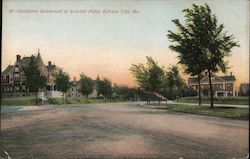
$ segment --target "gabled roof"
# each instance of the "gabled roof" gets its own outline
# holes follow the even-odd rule
[[[218,79],[220,81],[218,82],[223,82],[223,81],[227,82],[231,81],[232,82],[236,81],[236,80],[235,76],[231,75],[233,76],[217,76],[213,74],[212,77],[214,77]],[[197,84],[198,82],[198,78],[196,77],[191,77],[189,78],[188,79],[188,84]],[[205,77],[201,79],[201,83],[204,81],[206,81],[208,77],[208,75],[206,76]]]
[[[13,67],[13,65],[8,65],[6,69],[1,73],[6,74],[10,73],[9,72]]]

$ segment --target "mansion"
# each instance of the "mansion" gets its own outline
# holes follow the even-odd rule
[[[35,61],[38,66],[41,73],[41,75],[45,76],[47,79],[47,83],[46,87],[40,90],[39,91],[41,96],[61,97],[62,93],[58,91],[56,91],[56,87],[54,82],[57,69],[57,66],[50,61],[49,60],[47,65],[45,65],[40,54],[39,49],[37,55],[33,55],[29,57],[21,57],[20,55],[16,55],[16,62],[12,65],[8,65],[6,69],[2,72],[1,73],[1,92],[2,97],[10,97],[27,96],[34,95],[26,88],[25,83],[26,77],[25,77],[23,68],[27,67],[33,59]]]
[[[237,91],[236,92],[234,81],[235,83],[236,79],[234,75],[232,75],[232,71],[229,76],[217,76],[213,74],[212,75],[211,79],[212,81],[212,85],[215,97],[222,96],[238,96]],[[201,84],[201,94],[202,96],[206,96],[209,95],[209,79],[207,74],[206,76],[202,78],[200,82]],[[191,77],[193,78],[188,78],[188,86],[194,89],[198,94],[198,82],[197,77]]]

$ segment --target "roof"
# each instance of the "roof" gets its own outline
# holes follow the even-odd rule
[[[25,67],[29,65],[31,61],[31,57],[24,57],[18,62],[24,67]]]
[[[225,80],[226,81],[235,81],[236,80],[235,76],[218,76],[221,78]]]
[[[6,69],[2,72],[3,74],[8,73],[9,73],[9,72],[13,67],[13,65],[8,65]]]
[[[214,76],[222,79],[226,81],[236,81],[236,80],[235,76],[218,76],[214,75]],[[188,78],[188,83],[191,84],[197,84],[198,82],[198,78],[196,77],[192,77]],[[206,75],[203,79],[207,78],[207,77]]]
[[[39,65],[45,66],[44,65],[44,63],[39,52],[38,52],[37,56],[35,60],[35,62]]]

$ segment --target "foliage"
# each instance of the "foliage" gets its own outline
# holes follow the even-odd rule
[[[100,96],[98,95],[103,95],[105,99],[108,97],[110,97],[112,94],[112,86],[111,81],[106,78],[102,79],[104,80],[98,80],[96,85],[97,89],[97,95]]]
[[[47,80],[45,76],[41,75],[41,73],[37,64],[35,63],[33,57],[29,65],[28,66],[23,68],[24,70],[25,78],[26,76],[25,84],[29,91],[30,92],[34,92],[36,95],[36,106],[38,103],[37,98],[37,94],[39,90],[40,89],[44,88],[46,85]]]
[[[225,73],[228,68],[228,63],[224,58],[230,56],[231,49],[236,46],[240,46],[234,40],[233,35],[226,35],[226,32],[223,32],[224,26],[223,24],[218,24],[216,16],[211,14],[211,11],[208,5],[202,6],[198,6],[194,4],[191,9],[184,9],[183,11],[185,14],[185,25],[181,24],[178,19],[173,20],[177,27],[179,32],[175,33],[169,31],[168,37],[172,42],[176,42],[176,45],[170,45],[171,49],[179,53],[179,63],[183,64],[186,68],[186,72],[192,75],[200,75],[205,69],[208,73],[209,77],[210,92],[211,98],[211,107],[213,107],[213,91],[211,78],[211,74],[216,72],[221,71]]]
[[[80,77],[81,77],[80,82],[80,91],[82,95],[87,97],[88,99],[89,94],[90,94],[92,93],[94,88],[94,84],[93,80],[89,77],[88,78],[85,74],[81,74]]]
[[[130,88],[127,86],[123,85],[119,86],[120,85],[114,85],[113,90],[114,95],[115,93],[115,97],[120,99],[127,100],[135,100],[137,96],[137,90],[134,88]]]
[[[182,97],[184,95],[183,92],[185,84],[183,79],[182,78],[179,73],[179,70],[177,66],[171,66],[168,72],[166,72],[165,78],[162,87],[162,95],[163,95],[169,99],[176,99],[178,97]]]
[[[70,79],[69,75],[65,72],[64,73],[63,69],[59,69],[56,75],[56,79],[55,80],[56,86],[58,90],[63,92],[66,93],[70,87]]]
[[[146,56],[147,60],[147,66],[145,66],[141,63],[137,64],[133,64],[130,70],[136,79],[139,86],[142,90],[151,93],[160,93],[160,91],[164,77],[164,73],[163,68],[159,67],[157,62],[156,62],[150,57]]]
[[[65,72],[64,72],[62,68],[60,68],[57,73],[56,76],[55,82],[56,86],[59,91],[63,92],[63,100],[65,95],[65,94],[68,90],[70,87],[70,79],[69,75]]]

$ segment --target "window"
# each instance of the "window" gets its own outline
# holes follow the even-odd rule
[[[18,74],[20,73],[16,73],[15,75],[14,73],[14,78],[15,80],[19,80],[20,75]]]
[[[15,72],[19,72],[19,67],[17,66],[15,66]]]
[[[216,79],[213,77],[211,77],[211,80],[214,81]]]

